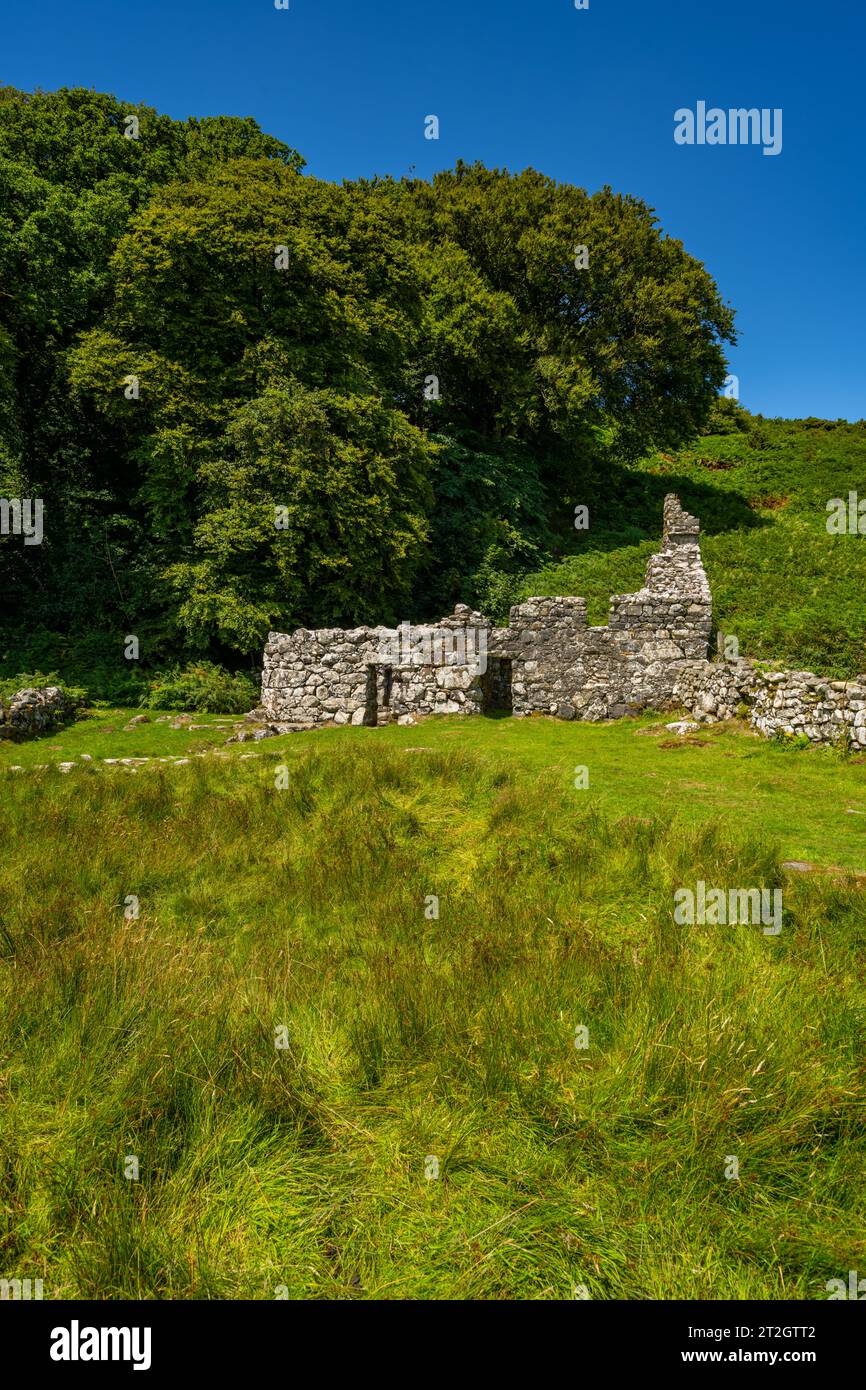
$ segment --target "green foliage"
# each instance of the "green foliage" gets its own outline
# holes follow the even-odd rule
[[[194,536],[198,560],[170,566],[166,573],[181,596],[177,620],[202,644],[215,632],[225,646],[259,654],[269,629],[281,627],[343,625],[399,619],[399,599],[408,597],[411,578],[427,531],[428,475],[436,453],[426,437],[378,398],[305,388],[293,379],[271,383],[262,394],[238,407],[227,427],[221,456],[203,466],[199,476],[208,499]]]
[[[424,577],[431,613],[445,613],[458,601],[473,601],[492,617],[500,595],[518,575],[526,572],[543,558],[548,537],[545,490],[538,460],[528,451],[511,443],[487,452],[467,448],[452,437],[436,436],[439,451],[433,476],[435,503],[433,513],[432,551],[437,560]]]
[[[300,156],[244,118],[179,121],[79,88],[30,96],[0,89],[0,474],[10,494],[43,497],[48,531],[41,547],[4,546],[0,558],[0,605],[24,611],[28,625],[73,633],[147,631],[149,659],[161,664],[194,656],[223,661],[258,649],[269,627],[435,617],[458,597],[499,602],[514,578],[556,552],[563,502],[589,475],[652,447],[679,444],[703,424],[725,372],[723,344],[733,339],[733,319],[706,270],[660,229],[651,210],[638,199],[562,186],[530,170],[518,175],[462,164],[427,183],[386,179],[338,186],[303,176]],[[289,509],[281,534],[269,525],[275,505]],[[575,244],[592,248],[588,267],[575,266]],[[138,139],[125,138],[134,116]]]
[[[139,701],[140,707],[150,709],[239,714],[247,712],[258,704],[259,688],[251,677],[242,673],[233,674],[211,662],[204,660],[188,664],[185,668],[175,667],[148,681],[146,692]]]
[[[456,406],[446,391],[445,412],[476,430],[481,422],[495,437],[511,433],[560,456],[558,464],[570,477],[580,465],[579,451],[592,427],[612,426],[618,449],[634,457],[649,446],[679,443],[701,426],[726,375],[721,343],[734,338],[733,316],[702,266],[687,255],[679,241],[662,236],[653,212],[641,200],[604,189],[595,194],[556,182],[531,169],[517,175],[459,163],[455,170],[438,173],[431,183],[376,184],[373,193],[397,207],[407,202],[413,234],[434,247],[447,266],[449,281],[464,280],[460,297],[472,296],[478,314],[478,286],[494,296],[497,309],[491,367],[477,366],[474,333],[464,341],[455,334],[460,379],[447,383],[456,396]],[[452,246],[459,247],[475,274],[460,276]],[[447,322],[454,319],[455,290],[449,286],[443,303]],[[578,244],[590,249],[588,266],[575,265]],[[465,311],[455,320],[462,328]]]
[[[87,702],[87,692],[84,688],[67,684],[55,672],[47,673],[36,671],[0,678],[0,700],[9,700],[18,692],[25,689],[44,689],[48,687],[60,687],[68,700],[72,705],[81,705]]]
[[[803,752],[811,746],[808,736],[803,734],[790,733],[780,729],[775,731],[772,737],[772,741],[776,747],[787,752]]]
[[[590,505],[590,530],[567,540],[570,551],[520,579],[513,602],[533,594],[571,594],[587,596],[590,622],[606,622],[609,595],[639,588],[650,552],[659,544],[663,494],[673,490],[702,522],[702,551],[713,594],[717,630],[737,638],[741,655],[847,680],[866,672],[866,545],[862,536],[827,534],[827,501],[862,489],[866,471],[866,423],[765,420],[757,419],[764,443],[755,448],[753,429],[703,438],[671,455],[650,455],[636,466],[607,478],[590,479],[581,499]]]
[[[752,428],[752,416],[732,398],[720,396],[714,400],[706,421],[700,432],[703,435],[724,435],[734,433],[748,433]]]
[[[86,689],[88,702],[135,705],[145,688],[145,678],[138,663],[124,659],[123,632],[107,633],[98,630],[83,634],[58,632],[50,628],[12,629],[0,650],[0,679],[17,679],[15,673],[20,670],[41,670],[49,667],[60,676],[59,683]]]
[[[164,641],[172,638],[159,595],[159,555],[152,547],[140,501],[138,469],[116,429],[76,395],[68,375],[67,353],[80,334],[100,323],[111,292],[112,256],[132,217],[163,183],[205,174],[223,161],[245,155],[298,171],[304,163],[293,150],[260,131],[254,121],[229,117],[177,122],[146,107],[80,88],[30,94],[0,87],[0,479],[5,495],[41,497],[45,502],[46,536],[41,546],[26,548],[4,541],[0,555],[0,612],[25,612],[27,624],[88,636],[97,627],[106,630],[159,617]],[[139,118],[138,140],[125,138],[126,117]]]

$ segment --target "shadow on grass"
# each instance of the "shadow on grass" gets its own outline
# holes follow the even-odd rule
[[[702,535],[712,535],[734,530],[763,528],[771,523],[755,512],[743,494],[715,487],[679,473],[652,474],[632,471],[621,465],[608,465],[603,469],[596,465],[580,483],[580,496],[573,499],[589,507],[590,525],[586,531],[563,530],[561,534],[562,548],[555,557],[557,561],[592,552],[609,551],[661,539],[664,497],[674,492],[687,511],[699,518]]]

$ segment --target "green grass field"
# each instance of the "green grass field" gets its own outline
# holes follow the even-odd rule
[[[46,1298],[515,1298],[826,1299],[826,1282],[865,1268],[866,759],[766,742],[735,723],[676,737],[661,714],[596,726],[537,719],[434,719],[412,728],[334,729],[226,746],[233,718],[195,714],[192,729],[121,708],[90,710],[74,724],[28,743],[0,743],[4,852],[0,865],[0,1277],[43,1278]],[[591,532],[568,535],[548,568],[515,581],[513,594],[583,593],[593,622],[605,622],[609,594],[637,589],[660,532],[663,494],[675,490],[700,520],[718,627],[746,654],[845,678],[866,671],[866,547],[863,536],[828,536],[825,503],[866,479],[866,426],[761,420],[612,476],[586,477]],[[756,926],[680,926],[674,919],[674,892],[702,880],[713,887],[781,889],[784,928],[773,938]],[[5,653],[5,674],[40,666],[90,683],[86,654],[41,635],[46,651]]]
[[[866,870],[866,767],[823,751],[788,752],[731,727],[679,741],[652,717],[596,727],[535,720],[431,720],[414,729],[334,730],[218,749],[226,731],[182,731],[154,723],[123,733],[127,712],[106,712],[33,744],[0,748],[5,853],[0,863],[2,1276],[42,1277],[46,1297],[303,1298],[570,1298],[581,1284],[593,1299],[826,1298],[825,1282],[866,1266],[864,1159],[866,897],[854,875],[784,873],[786,857]],[[783,932],[770,938],[757,926],[677,926],[672,893],[699,880],[721,886],[782,888]],[[89,752],[100,756],[192,756],[188,765],[36,767]],[[588,789],[573,786],[577,766],[589,769]],[[136,920],[123,915],[130,894],[140,901]],[[588,1028],[588,1048],[574,1046],[578,1027]]]
[[[590,786],[574,794],[582,806],[608,816],[666,816],[675,804],[678,818],[686,826],[720,820],[732,830],[763,837],[783,860],[797,859],[866,872],[866,757],[845,759],[829,748],[788,748],[767,741],[737,723],[704,727],[684,739],[666,730],[674,714],[649,714],[640,718],[602,724],[566,723],[552,719],[483,718],[468,725],[458,717],[431,719],[414,728],[390,727],[373,731],[343,727],[224,747],[235,721],[226,716],[195,715],[193,730],[155,721],[124,729],[134,710],[99,711],[44,738],[18,744],[0,742],[0,771],[16,766],[54,781],[57,763],[93,757],[89,771],[122,776],[123,770],[98,767],[100,758],[191,758],[206,752],[230,762],[250,757],[288,763],[311,748],[359,750],[382,746],[414,756],[466,747],[483,757],[508,763],[521,784],[533,786],[539,777],[547,777],[562,789],[574,788],[576,767],[587,767]],[[84,764],[69,775],[80,777]]]
[[[148,714],[146,722],[127,729],[129,721],[143,712],[139,709],[85,710],[76,721],[58,728],[49,735],[18,743],[0,739],[0,768],[18,766],[31,770],[41,767],[53,768],[60,762],[77,760],[83,753],[94,759],[132,757],[189,757],[201,752],[221,748],[240,721],[231,716],[200,714],[189,716],[194,727],[172,728],[170,722],[158,722],[159,712]],[[167,715],[167,720],[177,720],[176,711]],[[239,746],[239,751],[249,751]]]

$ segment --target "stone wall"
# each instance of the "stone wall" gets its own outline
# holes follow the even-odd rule
[[[277,724],[318,723],[373,725],[418,715],[480,712],[484,699],[485,656],[489,622],[464,605],[459,605],[452,616],[435,625],[341,629],[298,630],[290,635],[271,633],[265,651],[262,684],[262,704],[266,717]]]
[[[586,600],[574,597],[534,597],[510,609],[509,627],[490,632],[489,652],[511,660],[514,715],[553,714],[564,719],[601,720],[672,702],[678,663],[707,655],[712,619],[711,595],[700,555],[698,521],[683,511],[675,495],[665,499],[662,549],[649,559],[644,587],[636,593],[612,597],[608,626],[587,626]]]
[[[23,688],[6,701],[0,700],[0,737],[16,739],[31,737],[47,731],[71,717],[74,707],[61,687]]]
[[[745,659],[734,662],[714,662],[702,661],[684,664],[678,673],[674,697],[677,704],[686,708],[698,722],[710,723],[738,716],[745,717],[753,728],[769,738],[775,735],[804,736],[814,743],[834,745],[847,738],[853,747],[866,747],[866,675],[849,682],[829,680],[807,671],[762,671]]]
[[[711,597],[700,556],[698,524],[671,494],[664,503],[664,532],[661,550],[649,560],[644,588],[634,594],[613,597],[609,627],[588,627],[584,598],[533,598],[511,609],[509,628],[492,629],[487,619],[462,605],[439,624],[420,627],[299,630],[290,635],[271,632],[265,653],[261,701],[267,718],[278,724],[375,723],[433,713],[476,713],[488,708],[512,708],[514,714],[551,713],[564,718],[604,719],[672,700],[676,663],[706,654],[711,623]]]

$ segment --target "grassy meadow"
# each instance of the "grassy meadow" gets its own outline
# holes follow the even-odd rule
[[[153,723],[122,734],[111,710],[32,745],[0,748],[5,853],[0,863],[2,1275],[44,1279],[46,1298],[569,1298],[581,1288],[594,1299],[826,1298],[825,1281],[866,1265],[864,1081],[866,897],[855,875],[786,873],[784,858],[866,870],[865,766],[819,750],[786,751],[730,727],[677,741],[656,718],[587,727],[542,720],[432,720],[415,729],[349,730],[300,735],[223,749],[179,767],[153,761],[134,770],[83,761],[67,774],[31,765],[80,756],[195,755],[194,740],[218,737]],[[782,888],[783,932],[770,938],[757,926],[677,926],[672,893],[702,877],[709,885]],[[589,768],[589,789],[574,788],[576,766]],[[128,896],[139,899],[139,917],[125,919]],[[724,1176],[736,1155],[739,1179]]]

